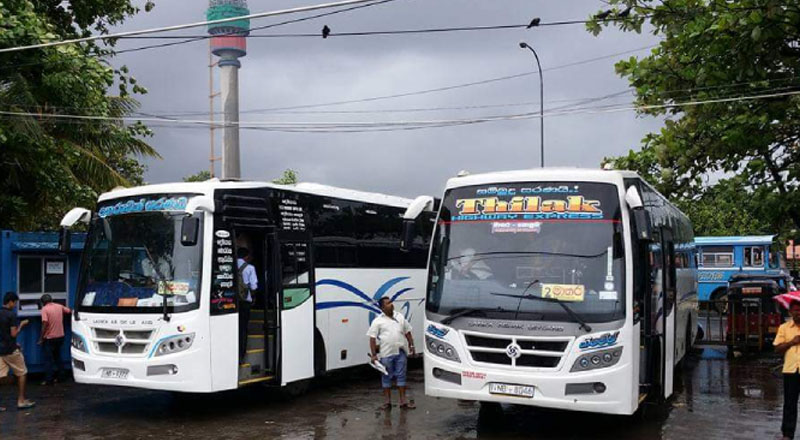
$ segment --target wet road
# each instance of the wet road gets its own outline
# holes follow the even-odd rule
[[[773,358],[728,360],[723,353],[708,349],[692,357],[677,380],[677,395],[666,405],[649,410],[644,417],[620,417],[538,410],[525,407],[482,408],[477,404],[430,398],[423,396],[422,372],[420,367],[410,371],[410,386],[418,408],[412,411],[403,411],[396,407],[388,412],[378,410],[381,400],[378,379],[371,369],[359,369],[325,379],[300,397],[289,398],[275,391],[257,387],[213,395],[183,395],[113,387],[86,386],[69,383],[53,387],[31,386],[30,397],[39,402],[33,410],[0,412],[0,439],[57,438],[77,439],[222,438],[349,439],[509,439],[592,438],[625,439],[735,439],[776,438],[779,431],[782,393],[780,378],[774,369],[779,360]],[[5,385],[0,388],[0,403],[10,405],[13,388]]]

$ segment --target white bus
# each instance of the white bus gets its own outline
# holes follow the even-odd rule
[[[432,241],[426,309],[425,391],[431,396],[486,402],[503,402],[543,407],[613,414],[633,414],[646,397],[667,398],[673,393],[673,371],[690,347],[696,332],[696,265],[692,227],[687,217],[633,172],[568,169],[542,169],[462,176],[448,181]]]
[[[368,346],[365,334],[371,320],[380,313],[376,300],[387,295],[418,330],[422,327],[427,251],[435,213],[414,209],[419,232],[406,253],[399,249],[404,214],[409,206],[429,205],[430,198],[420,197],[419,201],[311,184],[287,186],[250,182],[224,182],[214,179],[206,182],[166,184],[116,190],[101,195],[95,212],[76,207],[61,221],[64,230],[78,222],[89,223],[72,324],[72,359],[74,375],[78,383],[115,385],[185,392],[214,392],[256,383],[280,386],[300,383],[328,371],[368,363]],[[249,250],[259,283],[249,321],[244,360],[240,361],[237,253],[243,247]],[[62,246],[69,235],[62,232]],[[414,336],[422,341],[420,330]]]

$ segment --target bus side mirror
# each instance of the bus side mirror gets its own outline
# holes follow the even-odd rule
[[[634,219],[635,229],[636,227],[637,238],[642,241],[652,241],[652,236],[651,223],[650,219],[649,214],[644,208],[640,208],[632,210]]]
[[[181,230],[181,244],[184,246],[194,246],[198,243],[199,224],[200,218],[193,216],[187,216],[182,219]]]
[[[415,237],[415,219],[404,219],[402,229],[401,241],[400,245],[401,251],[406,252],[410,251]]]
[[[71,247],[71,235],[70,231],[68,227],[65,226],[61,228],[59,235],[58,248],[60,253],[65,254],[69,252]]]

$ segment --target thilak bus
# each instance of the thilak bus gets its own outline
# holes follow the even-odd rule
[[[378,298],[389,297],[414,326],[421,346],[426,262],[435,213],[422,209],[433,202],[429,196],[414,200],[312,184],[286,186],[251,182],[224,182],[214,179],[205,182],[166,184],[111,191],[100,196],[95,212],[75,207],[61,222],[64,230],[78,222],[89,223],[72,323],[72,360],[75,379],[80,383],[115,385],[184,392],[216,392],[259,382],[272,385],[307,384],[307,380],[328,371],[367,363],[368,342],[365,334],[372,319],[379,314]],[[238,254],[241,247],[248,250],[259,281],[249,318],[244,358],[240,359],[240,316]],[[418,232],[400,252],[404,216],[410,212]],[[62,233],[62,246],[68,245],[68,234]]]
[[[624,171],[565,169],[543,169],[460,176],[449,180],[440,207],[431,248],[425,324],[425,385],[426,395],[484,402],[501,402],[561,409],[625,415],[633,414],[648,395],[659,400],[672,395],[674,367],[686,354],[696,333],[696,271],[692,227],[688,218],[636,174]]]

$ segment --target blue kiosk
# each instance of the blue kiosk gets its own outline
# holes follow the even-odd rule
[[[44,354],[41,347],[37,343],[41,330],[40,306],[39,299],[45,293],[51,294],[54,301],[71,307],[77,285],[81,254],[85,238],[84,233],[73,233],[70,251],[65,255],[58,251],[58,232],[19,232],[0,230],[0,298],[8,291],[17,292],[20,298],[17,312],[20,319],[29,319],[30,323],[16,339],[22,348],[29,372],[37,373],[44,370]],[[65,368],[70,368],[70,341],[69,319],[65,319],[65,342],[62,348],[62,361]]]

